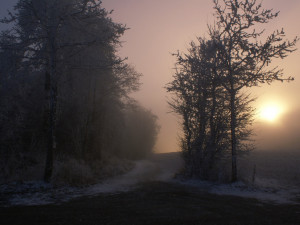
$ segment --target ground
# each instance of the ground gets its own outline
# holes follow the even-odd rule
[[[38,181],[6,184],[0,185],[0,225],[20,224],[41,225],[73,225],[77,224],[90,225],[124,225],[149,224],[153,225],[166,224],[176,225],[217,224],[227,225],[234,224],[249,224],[262,225],[266,224],[295,225],[300,225],[300,191],[298,183],[299,171],[297,166],[294,170],[283,170],[276,173],[270,169],[270,164],[263,163],[258,164],[260,173],[265,176],[257,177],[255,183],[249,184],[241,182],[230,184],[223,184],[193,180],[182,180],[174,179],[174,174],[182,168],[182,161],[179,154],[158,154],[147,160],[137,161],[133,170],[120,176],[92,185],[84,187],[57,187]],[[280,179],[280,175],[286,179],[289,175],[293,177],[293,184],[287,183],[285,179]],[[267,169],[274,172],[271,176]]]
[[[28,206],[19,206],[0,208],[0,220],[2,225],[17,224],[45,225],[50,224],[71,225],[75,224],[94,225],[99,224],[103,225],[108,224],[124,225],[145,224],[170,224],[174,225],[179,224],[274,224],[282,225],[284,224],[295,225],[300,223],[300,205],[294,204],[277,204],[263,203],[258,200],[238,197],[212,194],[202,191],[196,188],[176,183],[164,182],[152,182],[140,184],[138,188],[127,192],[122,192],[110,194],[101,194],[91,197],[83,197],[58,205]]]

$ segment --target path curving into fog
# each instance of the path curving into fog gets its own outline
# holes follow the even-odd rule
[[[147,159],[135,161],[135,165],[132,170],[122,175],[109,179],[103,181],[103,182],[85,187],[63,187],[55,188],[51,185],[40,182],[29,182],[21,184],[17,184],[10,186],[0,186],[0,206],[32,205],[60,204],[75,198],[90,197],[102,195],[115,195],[123,192],[139,190],[136,188],[146,188],[152,182],[158,181],[165,182],[171,181],[170,185],[183,186],[188,190],[194,193],[208,193],[223,196],[223,195],[236,196],[247,198],[254,198],[264,202],[270,202],[278,204],[300,204],[300,190],[298,186],[282,185],[278,186],[273,184],[268,185],[268,178],[263,178],[255,185],[248,185],[242,182],[230,184],[223,184],[197,180],[178,180],[174,182],[174,176],[183,166],[183,161],[180,156],[180,153],[167,153],[163,154],[155,154]],[[261,185],[262,180],[264,185]]]
[[[21,184],[17,183],[8,185],[2,185],[0,188],[0,206],[31,205],[59,204],[75,198],[82,197],[95,196],[101,194],[115,194],[132,190],[139,186],[142,183],[154,181],[170,181],[178,170],[182,167],[183,163],[179,153],[167,153],[165,154],[155,154],[147,159],[135,161],[135,165],[133,169],[127,173],[110,179],[104,180],[103,182],[86,187],[61,187],[55,188],[51,185],[40,181],[30,182],[25,182]]]
[[[127,173],[117,177],[109,179],[102,183],[94,185],[90,188],[89,192],[94,193],[117,192],[126,191],[139,184],[147,182],[156,181],[169,181],[174,178],[174,175],[181,169],[183,165],[183,161],[180,156],[181,153],[176,152],[172,153],[155,154],[147,159],[135,161],[135,165],[133,169]]]

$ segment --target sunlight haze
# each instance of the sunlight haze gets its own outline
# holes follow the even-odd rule
[[[161,128],[156,147],[156,152],[168,152],[179,151],[178,142],[180,134],[180,118],[170,112],[167,101],[170,97],[164,88],[167,83],[171,81],[174,68],[175,59],[171,54],[180,51],[185,51],[190,41],[195,40],[197,36],[207,36],[207,24],[211,24],[214,20],[213,15],[213,2],[209,0],[155,0],[151,1],[143,0],[103,0],[103,6],[109,10],[114,10],[112,16],[113,20],[127,25],[128,29],[122,38],[123,46],[120,50],[121,57],[128,57],[128,62],[134,66],[138,72],[143,73],[141,90],[133,95],[144,106],[158,116]],[[251,90],[257,98],[255,107],[259,110],[263,110],[261,117],[274,122],[279,118],[286,121],[285,125],[293,124],[293,128],[284,127],[285,136],[291,136],[296,140],[300,140],[300,133],[295,134],[293,130],[299,130],[300,124],[300,103],[299,99],[300,93],[300,52],[298,49],[283,60],[276,60],[269,66],[273,67],[278,66],[283,69],[285,75],[295,77],[295,81],[288,83],[275,82],[271,85],[265,85]],[[280,12],[279,16],[265,27],[267,34],[283,27],[289,40],[300,35],[300,0],[264,0],[262,6],[266,9],[273,9]],[[280,113],[281,109],[278,105],[278,109],[266,108],[270,100],[277,103],[278,99],[287,106],[284,115]],[[11,8],[17,0],[0,2],[1,15],[5,14],[6,8]],[[264,133],[268,132],[265,127],[260,124],[254,124]],[[293,148],[300,149],[299,141],[294,141]],[[281,133],[282,129],[277,131]]]
[[[276,121],[281,114],[283,110],[282,109],[279,105],[273,104],[267,104],[261,108],[260,117],[262,120],[266,120],[270,122],[276,122]]]
[[[172,80],[173,69],[175,61],[171,54],[180,51],[185,51],[190,41],[195,40],[196,36],[207,36],[207,24],[213,23],[213,5],[212,1],[204,0],[166,0],[162,1],[156,0],[152,1],[140,0],[104,0],[103,3],[107,9],[114,9],[113,18],[117,21],[124,23],[130,28],[123,37],[124,43],[121,54],[129,57],[129,62],[133,63],[138,71],[144,74],[142,81],[143,84],[141,90],[134,96],[146,107],[152,109],[153,112],[158,115],[161,128],[156,150],[160,152],[170,152],[179,150],[178,143],[180,133],[179,118],[171,113],[166,100],[170,99],[163,86]],[[284,69],[284,73],[287,77],[291,76],[295,77],[295,81],[288,83],[275,82],[271,85],[264,85],[258,88],[253,88],[253,93],[258,98],[256,108],[258,109],[272,101],[276,102],[277,99],[287,105],[286,110],[287,114],[282,115],[293,115],[293,123],[300,127],[300,122],[299,113],[300,103],[298,99],[300,95],[300,63],[299,65],[300,52],[296,51],[283,60],[276,60],[270,66],[274,67],[278,66]],[[269,34],[275,30],[283,27],[289,39],[300,36],[300,28],[298,23],[300,20],[300,2],[296,0],[280,1],[282,0],[264,0],[262,6],[267,9],[270,8],[280,12],[278,17],[264,27],[266,34]],[[300,144],[296,142],[295,148],[300,149]],[[290,132],[287,127],[285,132]],[[288,117],[283,119],[290,121]],[[295,140],[300,138],[296,135]]]

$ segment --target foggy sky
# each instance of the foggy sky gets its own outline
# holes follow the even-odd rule
[[[158,151],[166,152],[179,150],[178,145],[178,136],[180,129],[177,118],[169,113],[167,102],[168,95],[163,87],[172,80],[172,75],[175,61],[171,54],[178,50],[183,51],[188,47],[189,42],[197,36],[207,36],[207,24],[213,22],[213,5],[212,0],[156,0],[152,1],[142,0],[103,0],[104,6],[108,9],[114,9],[113,18],[117,21],[127,24],[130,28],[123,38],[125,42],[121,51],[121,55],[129,57],[129,62],[133,63],[138,71],[144,74],[142,81],[143,85],[140,92],[136,96],[146,108],[150,108],[159,116],[162,127],[157,146]],[[293,53],[283,61],[274,62],[273,66],[278,65],[283,68],[287,76],[294,76],[296,80],[290,83],[274,83],[270,86],[265,86],[253,89],[255,96],[259,97],[256,104],[257,109],[270,101],[274,101],[286,107],[286,113],[279,119],[285,123],[280,125],[272,125],[258,120],[254,126],[257,132],[258,146],[266,149],[286,146],[290,149],[295,148],[300,149],[300,103],[300,62],[300,50]],[[275,19],[265,27],[267,35],[274,30],[284,27],[289,39],[300,35],[300,0],[264,0],[263,8],[272,8],[276,11],[280,11],[279,17]],[[273,135],[276,141],[272,140]]]
[[[171,54],[178,50],[183,51],[188,47],[189,42],[197,36],[207,36],[207,23],[213,23],[213,4],[211,0],[103,0],[103,6],[109,10],[114,9],[112,17],[117,22],[125,24],[130,28],[122,38],[123,46],[120,50],[121,56],[129,58],[128,62],[134,65],[138,72],[143,73],[141,90],[134,95],[145,107],[151,109],[159,118],[161,130],[156,148],[158,152],[167,152],[178,151],[178,137],[180,130],[177,117],[171,114],[167,104],[168,95],[163,87],[171,80],[175,61]],[[276,60],[271,66],[279,65],[287,76],[294,76],[296,80],[290,83],[275,83],[270,86],[263,86],[259,88],[254,88],[253,91],[258,98],[256,105],[258,109],[270,101],[274,101],[286,108],[286,112],[281,116],[279,124],[269,124],[259,120],[255,125],[259,146],[266,149],[279,148],[300,149],[300,57],[300,49],[282,61]],[[275,19],[265,27],[267,35],[274,30],[284,27],[289,39],[300,35],[300,0],[263,0],[263,8],[272,8],[276,11],[280,11],[279,17]],[[4,15],[7,8],[12,6],[17,0],[0,0],[0,16]]]

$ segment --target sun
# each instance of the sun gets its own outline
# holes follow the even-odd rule
[[[261,119],[271,122],[275,122],[278,118],[280,115],[282,111],[282,109],[277,105],[267,105],[262,107],[260,115]]]

